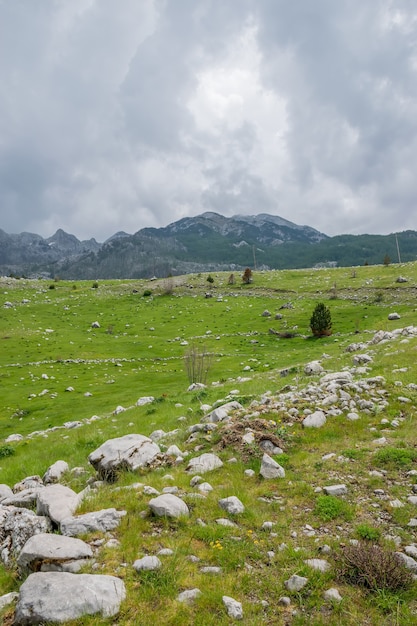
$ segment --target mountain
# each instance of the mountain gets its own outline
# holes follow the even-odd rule
[[[222,271],[241,272],[246,266],[256,270],[312,267],[319,264],[346,266],[382,263],[390,259],[397,260],[400,248],[402,262],[417,259],[417,231],[407,231],[393,235],[344,235],[330,237],[306,225],[300,226],[280,217],[262,213],[257,215],[236,215],[229,218],[213,212],[207,212],[195,217],[186,217],[161,228],[144,228],[131,235],[121,230],[101,244],[94,239],[82,241],[60,229],[48,240],[29,232],[11,236],[0,229],[0,273],[6,275],[58,277],[67,279],[146,278],[189,273]]]

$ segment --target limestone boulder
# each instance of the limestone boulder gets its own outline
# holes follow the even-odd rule
[[[213,453],[205,453],[197,457],[190,459],[188,465],[186,469],[187,472],[193,474],[203,474],[207,472],[212,471],[223,466],[223,463],[219,457]]]
[[[43,477],[43,482],[45,485],[49,484],[53,484],[59,482],[62,477],[64,473],[69,471],[69,467],[68,463],[62,460],[58,460],[48,468],[46,472]]]
[[[139,434],[131,434],[109,440],[89,455],[88,459],[98,473],[100,478],[111,481],[115,480],[119,471],[124,470],[134,471],[143,467],[151,463],[160,452],[159,446],[146,436]]]
[[[89,545],[79,539],[72,538],[50,533],[43,533],[32,536],[23,547],[17,560],[17,564],[21,573],[25,574],[29,572],[40,571],[69,571],[76,573],[93,555],[92,551]]]
[[[285,477],[285,469],[281,466],[273,459],[268,454],[264,453],[261,464],[260,473],[261,476],[266,479],[282,478]]]
[[[72,516],[80,502],[80,496],[70,488],[60,484],[53,484],[43,488],[38,492],[37,503],[37,514],[49,517],[53,523],[58,524],[67,517]]]
[[[169,494],[164,494],[150,500],[149,506],[153,514],[158,517],[177,518],[183,516],[189,516],[189,509],[185,502],[175,495],[167,493]]]
[[[110,508],[75,516],[68,517],[61,520],[60,526],[60,530],[62,534],[68,537],[74,537],[91,532],[105,532],[113,530],[119,526],[122,518],[126,515],[126,511],[119,511],[114,508]]]
[[[30,575],[22,585],[20,589],[19,599],[16,608],[14,625],[19,626],[29,626],[46,623],[63,623],[67,621],[79,619],[85,616],[94,615],[109,617],[116,615],[119,611],[120,605],[126,594],[124,583],[117,577],[106,575],[74,574],[63,572],[38,572]]]

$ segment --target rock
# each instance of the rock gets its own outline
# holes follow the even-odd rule
[[[93,556],[90,546],[81,540],[50,533],[43,533],[32,536],[23,547],[17,560],[18,569],[23,573],[27,573],[30,571],[70,571],[75,574],[88,559]]]
[[[14,494],[12,490],[8,485],[4,484],[0,484],[0,503],[4,500],[9,499],[7,498],[12,498]]]
[[[407,500],[410,504],[417,505],[417,496],[409,496],[407,499]]]
[[[59,623],[80,618],[89,615],[100,615],[104,617],[110,617],[119,613],[120,605],[126,594],[124,583],[120,579],[113,576],[103,575],[78,574],[55,572],[39,572],[31,574],[21,586],[18,603],[17,602],[14,625],[19,626],[30,626],[46,622]]]
[[[187,467],[186,471],[193,474],[202,473],[202,474],[207,472],[212,471],[223,466],[223,463],[218,456],[212,453],[205,453],[200,456],[190,459]]]
[[[417,573],[417,561],[413,558],[401,552],[395,552],[396,556],[404,563],[405,567],[415,573]]]
[[[49,517],[53,523],[59,524],[64,519],[72,515],[78,506],[80,501],[80,496],[68,487],[58,484],[46,486],[38,492],[37,503],[37,514]]]
[[[185,590],[178,595],[177,597],[177,601],[183,603],[190,604],[200,596],[201,596],[201,591],[197,588],[192,588],[194,589]]]
[[[189,516],[189,509],[185,502],[178,497],[172,494],[164,494],[149,501],[149,506],[153,514],[159,517],[176,518],[183,516]]]
[[[401,319],[401,317],[398,313],[394,312],[388,314],[388,320],[397,320]]]
[[[3,563],[8,567],[14,558],[18,555],[29,538],[39,533],[46,533],[52,531],[52,525],[50,519],[43,516],[38,516],[31,510],[13,507],[0,507],[0,552]]]
[[[223,573],[222,572],[222,568],[218,566],[205,566],[200,568],[200,572],[202,573],[209,574],[215,574],[215,575]]]
[[[323,559],[314,558],[312,559],[308,559],[304,561],[304,563],[313,569],[318,571],[325,572],[329,570],[330,566],[329,562]]]
[[[323,489],[326,495],[334,496],[338,496],[347,494],[347,489],[345,484],[337,484],[339,485],[334,485],[323,487]]]
[[[0,610],[2,610],[14,602],[18,599],[19,595],[17,592],[11,592],[1,596],[0,597]]]
[[[21,441],[25,438],[20,434],[17,433],[9,435],[5,440],[5,443],[9,443],[19,441]]]
[[[222,600],[225,606],[229,617],[235,619],[239,619],[237,620],[243,619],[243,609],[241,603],[228,596],[222,596]]]
[[[44,486],[43,482],[40,476],[35,475],[24,478],[21,482],[15,484],[13,488],[13,492],[15,493],[29,489],[36,489]]]
[[[227,527],[236,528],[237,526],[235,523],[230,520],[226,518],[219,518],[215,520],[217,524],[223,526]]]
[[[313,361],[308,363],[307,363],[304,368],[304,372],[307,376],[308,375],[320,374],[324,372],[324,368],[321,365],[319,361]]]
[[[133,567],[137,572],[144,571],[154,571],[161,568],[162,564],[159,558],[155,556],[146,556],[137,560],[133,563]]]
[[[268,453],[269,455],[273,454],[274,455],[282,454],[283,450],[268,439],[262,439],[259,444],[259,446],[263,452]]]
[[[262,314],[260,315],[263,317],[270,317],[271,315],[270,311],[268,310],[264,310]]]
[[[284,468],[279,465],[275,460],[271,458],[268,454],[264,453],[261,464],[260,473],[261,476],[266,479],[282,478],[285,477],[285,472]]]
[[[60,525],[60,530],[62,534],[68,537],[73,537],[91,532],[105,532],[113,530],[119,526],[122,517],[126,515],[126,511],[118,511],[114,508],[109,508],[76,516],[72,516],[62,519]]]
[[[318,428],[323,426],[326,422],[326,417],[323,411],[318,410],[304,418],[302,425],[305,428]]]
[[[228,513],[234,515],[240,514],[244,512],[245,508],[242,502],[235,496],[231,496],[225,498],[218,501],[219,506]]]
[[[405,278],[406,277],[400,276],[396,279],[396,283],[405,283],[409,281]]]
[[[155,398],[152,396],[145,396],[140,398],[139,398],[136,403],[136,406],[143,406],[150,403],[154,402]]]
[[[64,473],[69,471],[69,464],[62,460],[59,460],[49,467],[44,475],[42,480],[45,485],[59,482],[59,481]]]
[[[148,437],[138,434],[130,434],[125,436],[109,440],[89,455],[88,459],[98,473],[100,478],[112,481],[117,477],[117,472],[124,469],[130,471],[134,471],[148,465],[160,452],[160,447]]]
[[[308,579],[304,577],[293,574],[289,579],[284,582],[285,587],[290,591],[293,592],[297,592],[301,590],[308,583]]]
[[[96,321],[92,323],[91,326],[91,327],[96,329],[100,328],[100,325],[98,321]]]
[[[342,601],[342,597],[339,592],[338,589],[334,588],[330,588],[324,592],[323,596],[325,600],[333,602],[340,602]]]
[[[325,385],[331,382],[336,382],[342,385],[349,383],[353,381],[353,377],[351,373],[347,371],[337,372],[329,373],[323,376],[320,380],[321,384]]]

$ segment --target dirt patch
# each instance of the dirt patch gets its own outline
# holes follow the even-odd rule
[[[236,418],[219,428],[220,441],[216,445],[217,450],[232,449],[240,453],[244,460],[255,457],[260,457],[264,452],[261,447],[262,442],[270,442],[275,446],[285,450],[285,442],[274,433],[277,426],[270,421],[257,418],[253,419],[245,418]],[[249,431],[253,433],[254,438],[253,443],[249,444],[243,441],[242,437]]]

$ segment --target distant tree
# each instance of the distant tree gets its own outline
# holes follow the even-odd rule
[[[387,253],[384,257],[383,262],[384,265],[386,266],[390,265],[391,261],[391,259]]]
[[[242,279],[243,283],[246,284],[250,284],[252,281],[252,271],[250,268],[246,268],[243,274]]]
[[[331,335],[332,331],[331,329],[332,327],[331,314],[329,308],[324,305],[324,303],[318,303],[315,308],[310,319],[310,327],[314,335],[318,337]]]
[[[214,278],[210,275],[209,275],[206,280],[207,280],[208,283],[213,284],[214,282]]]

